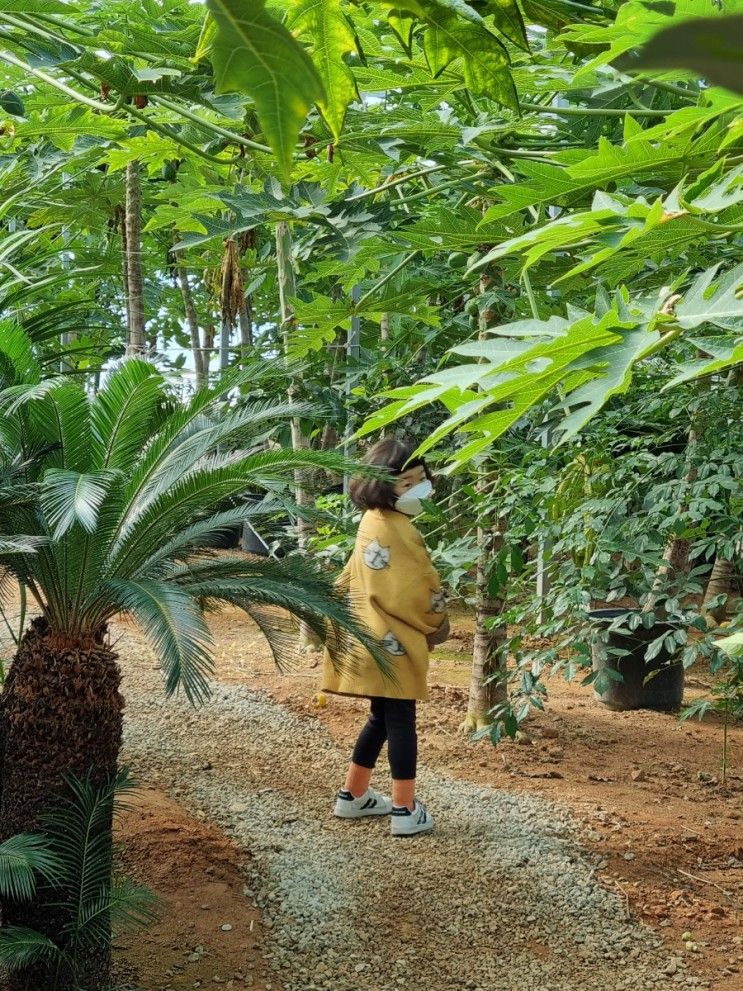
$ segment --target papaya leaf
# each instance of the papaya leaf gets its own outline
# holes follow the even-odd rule
[[[492,17],[494,25],[499,32],[515,45],[527,51],[529,47],[523,18],[516,0],[487,0],[483,11],[484,17]]]
[[[356,51],[356,40],[352,29],[341,8],[341,0],[292,0],[289,10],[288,26],[301,37],[306,35],[312,43],[311,56],[324,87],[325,95],[318,103],[336,141],[340,136],[348,104],[359,96],[353,73],[344,60],[346,54]]]
[[[711,346],[702,341],[698,343],[715,355],[710,359],[695,361],[686,363],[682,372],[676,376],[663,387],[661,391],[666,391],[680,384],[743,363],[743,337],[734,342],[726,345]]]
[[[719,265],[714,266],[699,275],[680,303],[675,308],[676,319],[683,329],[693,329],[705,323],[710,323],[728,330],[734,331],[743,329],[743,263],[725,273],[715,282]]]
[[[424,37],[424,52],[433,77],[437,77],[456,59],[462,59],[465,83],[474,93],[484,95],[512,109],[518,109],[518,100],[509,69],[510,61],[507,51],[500,41],[481,23],[474,23],[470,20],[465,21],[451,10],[432,5],[427,10],[427,27]]]
[[[214,70],[217,94],[232,91],[243,92],[253,99],[263,130],[285,177],[291,172],[293,153],[300,129],[312,104],[326,99],[322,82],[310,58],[285,27],[266,11],[263,0],[207,0],[207,6],[218,27],[211,44],[210,55]]]

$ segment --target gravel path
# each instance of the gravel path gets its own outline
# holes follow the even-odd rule
[[[594,861],[580,847],[577,828],[565,809],[538,798],[478,787],[443,775],[422,764],[419,791],[437,819],[433,836],[392,840],[387,819],[350,822],[335,820],[330,811],[348,760],[316,719],[297,717],[265,693],[234,684],[216,684],[213,699],[198,712],[179,699],[166,700],[149,651],[128,627],[117,644],[124,665],[127,714],[124,757],[142,780],[155,779],[188,806],[216,822],[249,853],[247,896],[263,909],[270,991],[399,991],[408,987],[430,991],[625,991],[646,991],[711,986],[688,974],[682,959],[670,956],[652,931],[624,917],[624,902],[593,879]],[[376,783],[383,789],[390,787],[386,773]]]

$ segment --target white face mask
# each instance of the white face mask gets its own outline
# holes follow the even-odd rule
[[[429,497],[434,489],[430,480],[425,479],[408,490],[398,497],[395,503],[395,508],[399,511],[410,516],[415,516],[419,514],[423,511],[421,500]]]

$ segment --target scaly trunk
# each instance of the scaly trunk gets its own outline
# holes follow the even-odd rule
[[[296,284],[293,267],[291,231],[286,221],[277,222],[275,233],[280,304],[281,329],[284,352],[288,355],[296,320],[291,302],[296,296]],[[309,491],[307,471],[297,469],[294,474],[296,503],[299,507],[310,506],[314,503]],[[300,419],[294,416],[291,421],[292,449],[298,451],[309,448],[309,439],[302,432]],[[305,623],[301,623],[299,647],[303,651],[319,650],[321,646],[319,639]],[[306,553],[308,538],[312,531],[311,525],[299,516],[297,524],[297,539],[300,552]],[[296,400],[298,388],[296,380],[292,379],[288,389],[288,398],[291,403]]]
[[[127,164],[125,181],[126,199],[125,227],[126,233],[124,244],[126,260],[126,285],[128,305],[128,331],[127,354],[143,354],[145,349],[145,322],[141,249],[141,194],[138,162],[132,161]]]
[[[103,642],[103,635],[93,639],[71,639],[51,632],[45,619],[36,618],[23,638],[0,697],[0,842],[17,833],[37,831],[41,813],[50,809],[65,789],[63,775],[69,773],[88,780],[95,789],[105,786],[115,776],[122,734],[123,699],[119,691],[120,677],[116,654]],[[6,977],[7,991],[98,991],[111,985],[111,948],[109,943],[78,952],[77,975],[61,974],[55,984],[55,975],[42,965],[27,967]],[[30,927],[58,941],[63,920],[59,910],[46,905],[41,892],[35,900],[24,904],[2,899],[3,924]],[[102,833],[111,838],[111,822],[103,824]]]

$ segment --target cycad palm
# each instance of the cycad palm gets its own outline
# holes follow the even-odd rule
[[[3,461],[22,475],[23,497],[0,502],[0,534],[22,535],[27,545],[0,548],[0,569],[13,574],[27,587],[40,612],[21,642],[0,700],[1,780],[0,839],[35,828],[39,814],[61,786],[63,773],[73,773],[99,787],[115,775],[121,738],[123,704],[117,658],[107,639],[107,624],[118,613],[127,612],[141,625],[162,663],[168,692],[181,688],[193,702],[206,695],[212,644],[203,609],[211,602],[229,602],[246,610],[260,625],[280,660],[293,639],[279,606],[297,615],[322,635],[329,629],[358,636],[383,664],[383,655],[354,624],[327,578],[302,561],[277,562],[215,556],[205,545],[219,532],[244,520],[252,510],[236,503],[249,491],[271,488],[302,466],[338,467],[337,459],[315,453],[255,449],[255,436],[290,413],[288,405],[250,405],[223,411],[214,393],[200,392],[186,408],[173,402],[158,372],[144,360],[125,361],[94,398],[71,379],[42,380],[27,337],[5,324],[0,351],[0,450]],[[81,988],[106,986],[106,956],[92,957]],[[24,914],[24,922],[44,931],[44,920]],[[5,906],[4,920],[13,922],[13,905]]]

